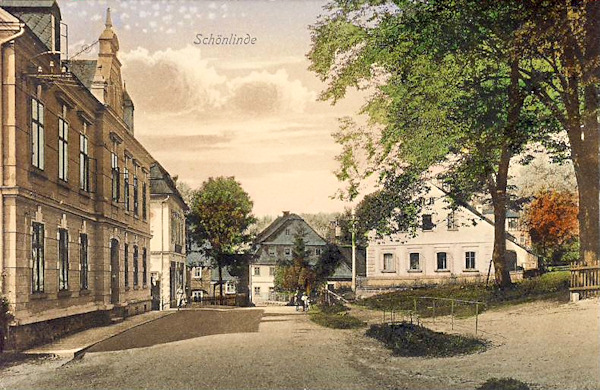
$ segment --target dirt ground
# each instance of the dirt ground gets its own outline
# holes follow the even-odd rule
[[[541,302],[520,305],[483,313],[479,318],[480,335],[490,341],[491,347],[483,353],[449,358],[407,358],[395,357],[377,341],[364,336],[365,329],[353,330],[333,330],[313,324],[306,314],[287,307],[230,310],[225,313],[181,312],[132,329],[97,346],[98,352],[89,352],[80,360],[71,361],[52,359],[0,369],[0,389],[62,389],[69,388],[124,389],[165,389],[184,388],[209,389],[474,389],[491,377],[510,377],[527,382],[535,389],[600,389],[600,359],[599,345],[600,301],[596,299],[572,304]],[[455,329],[464,332],[474,332],[473,318],[456,320]],[[381,313],[354,309],[354,314],[374,322],[381,322]],[[439,318],[431,325],[439,329],[449,328],[449,322]],[[181,329],[195,327],[194,332]],[[209,330],[205,335],[199,329]]]
[[[464,389],[475,388],[491,377],[510,377],[529,383],[534,389],[600,389],[600,300],[594,299],[575,303],[561,304],[554,302],[540,302],[517,305],[486,312],[479,316],[478,335],[492,343],[488,350],[478,354],[448,358],[410,358],[394,357],[375,340],[370,340],[356,332],[353,355],[357,362],[378,372],[389,383],[394,383],[397,389]],[[473,334],[475,329],[474,317],[455,321],[455,333]],[[382,313],[354,309],[353,314],[370,322],[381,322]],[[450,318],[438,318],[435,323],[428,321],[426,325],[434,329],[451,332]]]

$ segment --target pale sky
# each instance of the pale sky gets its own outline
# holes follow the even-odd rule
[[[280,214],[284,210],[300,213],[342,211],[346,204],[330,198],[341,185],[332,172],[338,167],[334,157],[340,152],[331,135],[337,128],[337,117],[354,114],[363,102],[354,94],[333,108],[328,102],[317,102],[316,98],[324,87],[313,73],[307,70],[309,63],[305,56],[311,46],[308,27],[322,11],[323,1],[265,1],[85,0],[59,0],[63,19],[69,28],[69,56],[79,52],[83,46],[97,40],[104,27],[106,8],[110,7],[114,28],[120,40],[120,59],[123,64],[123,78],[136,107],[135,136],[167,170],[195,188],[210,176],[235,176],[254,201],[254,213],[259,216]],[[209,37],[238,35],[256,38],[255,45],[196,45],[197,34]],[[75,58],[95,58],[95,52],[84,52]]]

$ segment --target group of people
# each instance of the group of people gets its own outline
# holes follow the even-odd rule
[[[308,296],[304,293],[300,294],[300,292],[298,292],[294,297],[294,302],[296,310],[297,311],[299,311],[301,306],[303,312],[304,311],[308,311],[309,309],[310,304],[310,300]]]

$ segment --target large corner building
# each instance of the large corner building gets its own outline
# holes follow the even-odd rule
[[[0,183],[0,247],[1,295],[7,298],[15,318],[10,330],[9,346],[20,349],[54,338],[60,334],[108,322],[111,315],[126,316],[151,309],[149,264],[150,260],[149,175],[153,159],[134,136],[133,103],[124,87],[118,55],[119,41],[113,29],[109,12],[98,42],[99,56],[94,60],[68,61],[61,51],[61,13],[55,0],[28,1],[0,0],[0,70],[2,87],[0,97]]]

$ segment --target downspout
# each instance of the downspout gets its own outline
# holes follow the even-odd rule
[[[164,232],[164,206],[171,196],[168,194],[167,198],[162,201],[161,202],[161,256],[161,279],[164,273],[164,237],[165,233]],[[159,293],[160,295],[160,306],[159,310],[162,311],[163,309],[163,297],[162,290],[164,290],[164,284],[162,279]],[[170,289],[171,287],[169,282]],[[170,290],[169,293],[170,295]],[[170,303],[170,298],[169,301]]]
[[[4,129],[6,124],[4,120],[5,116],[4,108],[5,78],[16,72],[14,60],[10,62],[10,69],[6,69],[6,65],[4,59],[4,45],[9,42],[23,35],[25,31],[25,23],[17,23],[18,28],[19,30],[14,34],[0,40],[0,76],[2,80],[1,82],[0,101],[0,115],[2,122],[0,126],[0,157],[2,160],[0,167],[0,185],[4,187],[4,148],[3,141]],[[0,240],[0,285],[1,293],[4,297],[6,294],[6,284],[5,280],[6,276],[4,261],[4,246],[5,234],[2,234],[2,238]],[[0,191],[0,228],[4,228],[4,196]],[[4,30],[15,31],[17,29],[1,27],[0,31]]]

